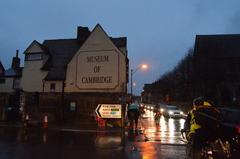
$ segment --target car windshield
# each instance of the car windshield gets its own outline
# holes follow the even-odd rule
[[[175,106],[167,106],[167,109],[170,110],[179,110],[179,108]]]

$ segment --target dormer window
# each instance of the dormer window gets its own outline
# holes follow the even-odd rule
[[[27,55],[26,53],[25,61],[31,61],[42,60],[42,54],[40,53],[32,53],[30,54],[29,52]]]

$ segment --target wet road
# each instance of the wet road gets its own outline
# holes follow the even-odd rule
[[[162,117],[160,120],[160,125],[156,126],[152,111],[146,111],[146,113],[141,117],[139,126],[141,130],[138,134],[127,132],[117,131],[89,130],[67,129],[53,129],[49,128],[47,132],[40,128],[32,128],[24,129],[20,126],[0,126],[0,159],[66,159],[78,159],[80,158],[95,159],[151,159],[160,158],[181,159],[185,158],[185,147],[181,141],[180,131],[184,121],[181,119],[166,119]]]
[[[154,115],[153,111],[147,110],[146,109],[145,114],[143,114],[140,120],[140,125],[141,129],[143,129],[145,137],[150,141],[156,141],[160,142],[164,144],[185,144],[182,140],[181,133],[180,131],[184,126],[185,119],[179,118],[166,118],[162,116],[161,117],[159,122],[159,126],[158,123],[157,125],[154,119]]]
[[[68,131],[53,131],[55,130],[44,131],[41,129],[28,129],[26,132],[24,129],[20,128],[5,127],[0,129],[0,159],[56,159],[64,159],[87,158],[91,159],[98,158],[129,158],[125,156],[124,149],[121,142],[121,133],[117,132],[90,132]]]

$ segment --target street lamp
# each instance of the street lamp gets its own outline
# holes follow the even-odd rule
[[[133,74],[135,73],[140,69],[147,69],[148,65],[144,64],[143,64],[134,69],[131,69],[131,81],[130,79],[131,87],[130,85],[131,90],[130,94],[132,98],[133,84]]]

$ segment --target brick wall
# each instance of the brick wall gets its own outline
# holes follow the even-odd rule
[[[95,119],[95,110],[98,104],[119,104],[119,100],[120,94],[116,93],[64,93],[64,97],[61,93],[25,93],[25,97],[26,99],[25,104],[26,111],[30,112],[33,117],[39,120],[42,120],[44,114],[48,114],[49,118],[49,122],[55,122],[63,120],[68,123],[72,123],[90,125],[95,125],[98,123]],[[76,104],[75,110],[70,105],[71,102]],[[114,124],[114,118],[108,121]],[[118,120],[120,119],[115,119]]]

